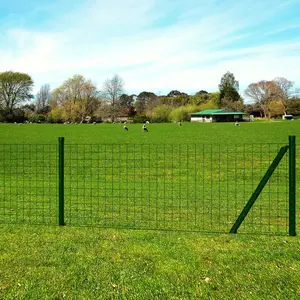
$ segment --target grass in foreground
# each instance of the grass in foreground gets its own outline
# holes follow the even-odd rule
[[[195,298],[228,299],[300,299],[300,247],[299,238],[240,235],[209,235],[173,232],[124,230],[102,230],[93,228],[55,227],[39,227],[11,225],[1,225],[0,254],[0,299],[113,299],[117,298],[130,299],[186,299]],[[128,133],[123,132],[121,125],[39,125],[31,124],[19,126],[12,124],[0,124],[0,135],[1,143],[10,144],[43,144],[47,143],[56,144],[58,136],[66,136],[66,143],[93,143],[97,144],[110,143],[130,144],[135,143],[181,144],[192,143],[250,143],[254,142],[269,143],[286,143],[288,134],[299,136],[299,122],[287,122],[242,124],[238,129],[232,124],[184,124],[181,129],[174,124],[149,124],[150,134],[141,134],[141,125],[131,125]]]
[[[298,299],[300,295],[300,249],[299,238],[237,235],[202,235],[187,233],[181,233],[116,230],[104,230],[80,228],[36,227],[1,226],[0,255],[0,299],[113,299],[117,298],[130,299],[189,299],[193,298],[218,299]]]

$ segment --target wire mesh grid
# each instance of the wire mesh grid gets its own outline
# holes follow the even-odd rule
[[[176,145],[117,144],[101,145],[78,145],[70,144],[65,146],[65,220],[67,224],[122,228],[178,230],[212,232],[228,232],[283,144],[252,144],[234,145],[200,144]],[[288,155],[285,155],[240,228],[239,232],[255,233],[286,234],[288,230]]]
[[[29,144],[15,145],[17,144],[9,145],[0,145],[0,223],[16,223],[39,224],[56,224],[57,216],[57,145],[35,145]]]

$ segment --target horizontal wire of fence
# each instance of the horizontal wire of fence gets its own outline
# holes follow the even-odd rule
[[[77,225],[97,225],[104,227],[183,230],[215,232],[228,232],[282,145],[267,144],[266,145],[178,145],[66,145],[65,160],[65,187],[66,223]],[[286,233],[288,224],[288,180],[287,157],[285,157],[273,175],[240,229],[242,232]]]
[[[185,145],[169,144],[146,145],[140,144],[117,144],[89,145],[66,144],[64,150],[64,212],[66,225],[80,225],[117,228],[154,229],[211,232],[228,232],[234,223],[279,150],[284,144],[245,144],[241,145],[207,144],[189,144]],[[58,216],[58,145],[0,145],[0,223],[57,224]],[[288,178],[288,155],[285,155],[260,195],[240,228],[238,232],[280,234],[287,234],[289,221]]]
[[[56,224],[57,216],[57,183],[58,179],[57,170],[57,145],[34,145],[30,144],[26,145],[14,145],[0,145],[0,223],[16,223],[39,224]]]

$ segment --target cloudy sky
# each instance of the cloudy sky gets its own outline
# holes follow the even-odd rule
[[[131,93],[138,93],[144,90],[164,94],[174,89],[190,93],[194,93],[202,89],[212,92],[217,90],[222,75],[228,71],[233,72],[240,85],[241,94],[250,83],[262,80],[270,80],[280,76],[291,80],[300,86],[300,0],[99,0],[16,0],[6,1],[0,0],[0,72],[10,70],[29,73],[35,81],[35,91],[43,84],[48,83],[53,89],[75,74],[81,74],[92,80],[101,87],[104,80],[117,73],[124,79],[126,92]]]

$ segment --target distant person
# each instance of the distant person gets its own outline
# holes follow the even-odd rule
[[[148,132],[148,130],[145,124],[143,124],[142,128],[142,132]]]
[[[124,124],[123,129],[126,131],[128,131],[128,127],[125,125]]]

